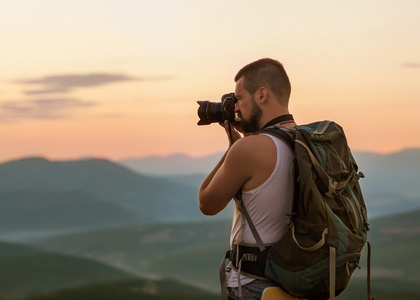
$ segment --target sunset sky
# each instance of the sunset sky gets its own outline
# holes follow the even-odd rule
[[[234,91],[233,77],[242,66],[262,57],[270,57],[283,62],[292,84],[291,112],[299,124],[326,119],[333,120],[342,125],[353,150],[386,153],[396,152],[406,148],[420,148],[420,0],[393,1],[383,0],[361,1],[302,1],[156,0],[152,1],[132,0],[1,0],[0,5],[0,137],[1,141],[0,162],[30,156],[42,156],[54,160],[77,159],[81,157],[98,157],[116,160],[127,158],[183,153],[196,157],[222,152],[227,148],[227,138],[219,125],[197,126],[197,100],[220,101],[221,95]]]

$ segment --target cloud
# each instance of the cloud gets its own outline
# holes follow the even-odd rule
[[[42,77],[38,79],[29,79],[17,80],[16,83],[27,85],[39,85],[43,87],[39,89],[26,90],[24,93],[28,95],[40,94],[63,93],[71,92],[73,89],[91,87],[95,87],[119,82],[134,81],[156,81],[172,79],[174,77],[170,76],[142,77],[138,78],[122,74],[93,73],[82,75],[78,74],[56,75]]]
[[[104,85],[117,82],[136,80],[135,78],[126,75],[120,74],[92,73],[94,74],[78,75],[59,75],[47,76],[37,79],[29,79],[19,80],[15,82],[26,85],[40,85],[44,87],[40,89],[30,90],[25,91],[25,94],[38,94],[61,93],[67,93],[76,88],[93,87]]]
[[[403,63],[402,66],[406,68],[420,69],[420,62],[405,62],[407,63]]]
[[[0,102],[0,122],[5,122],[29,119],[39,119],[52,120],[70,118],[75,117],[74,110],[80,108],[85,108],[98,105],[98,103],[85,101],[67,97],[51,99],[49,94],[55,93],[59,93],[63,94],[68,93],[75,89],[101,86],[113,83],[131,81],[155,81],[170,80],[174,78],[173,76],[166,76],[134,77],[122,74],[91,73],[83,75],[79,74],[54,75],[37,78],[16,80],[15,83],[23,85],[33,85],[37,88],[24,90],[24,93],[28,99],[17,100]],[[125,113],[118,112],[105,115],[102,117],[118,117]],[[42,99],[31,100],[29,96],[36,97],[36,95],[43,95],[47,95]]]
[[[26,119],[67,119],[72,117],[72,111],[77,108],[82,108],[91,107],[97,105],[97,103],[68,98],[64,98],[62,99],[42,99],[27,101],[7,101],[0,104],[0,121],[12,121]]]

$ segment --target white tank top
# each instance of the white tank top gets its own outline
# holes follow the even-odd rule
[[[288,145],[283,141],[276,137],[266,134],[269,137],[274,141],[277,151],[277,157],[275,169],[267,180],[262,184],[256,188],[249,191],[242,191],[242,196],[243,202],[264,244],[269,245],[279,240],[286,232],[292,209],[294,182],[294,177],[292,165],[293,155]],[[236,206],[232,226],[230,241],[231,247],[235,244],[251,246],[257,246],[257,244],[244,215],[237,209],[237,202]],[[227,287],[238,287],[237,272],[232,268],[228,268],[227,277]],[[247,284],[254,279],[241,274],[241,285]]]

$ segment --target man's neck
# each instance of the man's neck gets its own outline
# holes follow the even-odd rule
[[[294,124],[294,120],[292,115],[287,113],[279,116],[272,119],[263,126],[262,127],[261,129],[268,128],[266,127],[272,126],[278,124],[290,123],[293,122]]]

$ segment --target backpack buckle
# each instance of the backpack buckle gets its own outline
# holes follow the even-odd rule
[[[231,262],[236,263],[236,256],[237,252],[235,247],[234,249],[229,250],[228,253],[227,257]]]
[[[243,253],[241,260],[246,261],[252,262],[256,262],[258,258],[259,257],[255,254],[251,253]]]

